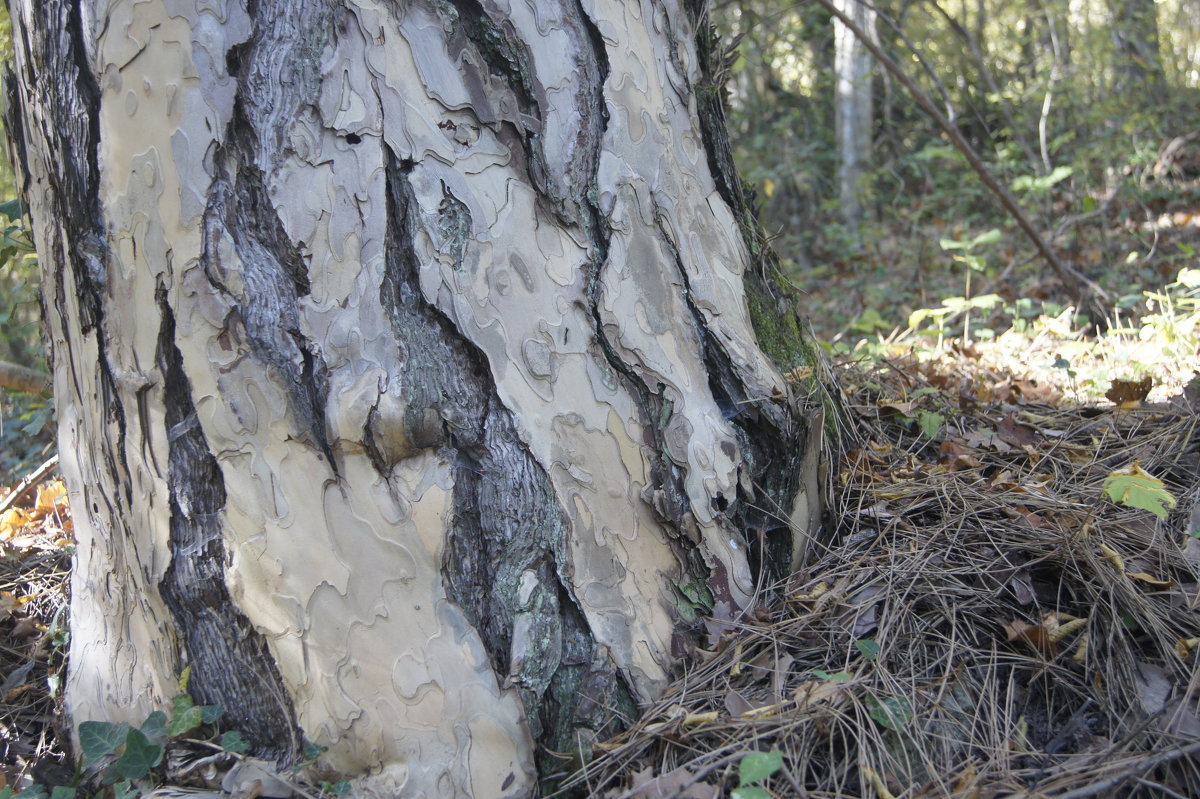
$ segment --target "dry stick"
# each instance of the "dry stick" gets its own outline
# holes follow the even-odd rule
[[[32,490],[35,486],[47,477],[58,465],[59,460],[57,454],[50,458],[31,474],[22,480],[14,490],[0,501],[0,513],[4,512]]]
[[[50,395],[52,388],[51,378],[47,373],[4,361],[0,361],[0,387],[37,395],[46,396]]]
[[[1055,799],[1086,799],[1097,795],[1117,786],[1126,780],[1137,777],[1127,771],[1119,775],[1098,781],[1058,795]],[[1200,752],[1200,743],[1196,743],[1186,747],[1166,752],[1130,765],[1141,767],[1143,774],[1161,764],[1184,757],[1189,757]]]
[[[931,100],[867,34],[828,0],[815,0],[818,4],[836,17],[909,92],[916,102],[938,125],[962,154],[983,182],[996,196],[1026,234],[1044,258],[1065,282],[1089,293],[1100,300],[1110,300],[1108,293],[1092,280],[1059,259],[1019,206],[1009,191],[998,182],[959,131],[936,107]]]

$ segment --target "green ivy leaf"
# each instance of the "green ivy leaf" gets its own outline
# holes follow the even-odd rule
[[[203,714],[200,708],[190,704],[191,700],[189,698],[187,707],[182,708],[173,713],[167,731],[170,738],[177,738],[199,727],[203,722]]]
[[[243,753],[248,750],[249,746],[248,742],[244,740],[239,732],[235,730],[227,732],[222,735],[219,743],[220,747],[226,751],[237,754]]]
[[[782,767],[783,756],[781,752],[774,750],[766,753],[760,752],[750,752],[739,761],[739,786],[747,786],[762,781],[776,772]]]
[[[168,722],[166,714],[162,711],[152,711],[138,730],[149,741],[158,744],[165,744],[168,739]]]
[[[114,799],[137,799],[142,793],[140,785],[129,780],[122,780],[113,785],[113,791]]]
[[[928,438],[932,439],[937,435],[945,421],[945,417],[941,414],[922,410],[918,410],[917,415],[920,428],[923,434]]]
[[[881,648],[877,641],[873,639],[860,639],[855,642],[856,647],[864,659],[870,661],[874,661],[880,653]]]
[[[105,757],[114,753],[124,743],[131,728],[127,723],[114,723],[99,721],[84,721],[79,726],[79,734],[81,750],[88,761],[93,764]]]
[[[222,717],[223,711],[221,707],[217,705],[200,705],[199,709],[202,715],[202,720],[204,724],[214,724]]]
[[[162,745],[151,742],[141,730],[130,730],[125,742],[125,748],[119,759],[114,763],[113,770],[117,776],[126,779],[140,779],[149,774],[151,770],[161,762],[165,750]]]
[[[72,799],[76,796],[77,790],[75,787],[69,786],[56,786],[51,790],[50,799]]]
[[[852,675],[846,672],[831,673],[823,670],[816,669],[812,672],[818,678],[829,681],[833,681],[840,682],[852,680]]]

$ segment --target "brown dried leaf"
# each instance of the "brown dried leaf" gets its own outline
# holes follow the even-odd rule
[[[1020,448],[1034,444],[1039,440],[1034,428],[1018,422],[1011,412],[997,423],[997,434],[1000,439],[1013,446]]]
[[[1057,654],[1057,645],[1051,640],[1050,633],[1045,623],[1041,624],[1033,624],[1019,620],[1015,620],[1004,625],[1005,630],[1008,641],[1023,641],[1038,652],[1052,657]]]
[[[1113,379],[1109,389],[1105,392],[1105,397],[1120,407],[1125,408],[1136,407],[1146,399],[1153,386],[1153,379],[1148,375],[1139,381]]]
[[[980,461],[970,453],[968,449],[952,441],[943,441],[939,448],[939,463],[946,466],[953,471],[970,468],[978,468],[982,465]]]

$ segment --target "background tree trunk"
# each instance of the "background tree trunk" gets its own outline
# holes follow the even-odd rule
[[[701,10],[661,1],[569,0],[533,4],[452,0],[417,2],[30,0],[12,7],[18,67],[8,115],[41,256],[63,465],[77,519],[68,706],[74,719],[140,720],[169,701],[185,664],[196,699],[219,705],[262,754],[290,760],[304,740],[329,747],[324,765],[359,778],[358,795],[522,796],[533,790],[535,743],[562,752],[604,734],[660,694],[696,636],[700,614],[733,620],[798,557],[816,506],[809,427],[789,387],[757,346],[749,310],[774,319],[768,351],[796,332],[753,267],[762,256],[728,152]]]
[[[1160,52],[1157,10],[1154,0],[1108,0],[1112,36],[1116,46],[1116,90],[1134,101],[1137,107],[1149,108],[1164,102],[1166,83]]]
[[[874,61],[868,50],[844,24],[834,18],[836,91],[835,95],[837,148],[839,157],[838,184],[842,216],[852,241],[860,243],[865,207],[863,179],[870,165],[873,129],[873,92],[872,79]],[[836,0],[836,6],[860,28],[875,36],[875,8],[857,0]]]

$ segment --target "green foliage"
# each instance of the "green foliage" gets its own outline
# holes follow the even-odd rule
[[[856,647],[864,659],[871,661],[875,661],[881,651],[880,645],[873,639],[860,639],[854,642]]]
[[[907,698],[897,696],[881,700],[875,697],[867,697],[868,704],[871,708],[870,715],[875,722],[888,729],[899,731],[912,722],[914,716],[911,703]]]
[[[771,776],[781,769],[783,764],[783,754],[775,750],[768,752],[749,752],[740,760],[738,769],[739,785],[731,793],[732,799],[770,799],[771,795],[768,791],[757,785]]]
[[[181,692],[173,698],[169,714],[160,710],[152,711],[138,728],[123,722],[83,721],[78,730],[82,765],[75,785],[55,787],[48,799],[75,796],[78,788],[90,785],[100,790],[92,795],[99,798],[134,799],[150,792],[171,742],[190,736],[209,737],[223,713],[218,706],[197,704],[186,692],[190,668],[179,678]],[[237,731],[226,731],[219,738],[216,746],[235,754],[245,753],[249,745]],[[46,798],[45,788],[34,786],[20,795]],[[328,791],[342,796],[341,783],[333,783]],[[0,791],[0,799],[13,794]]]

